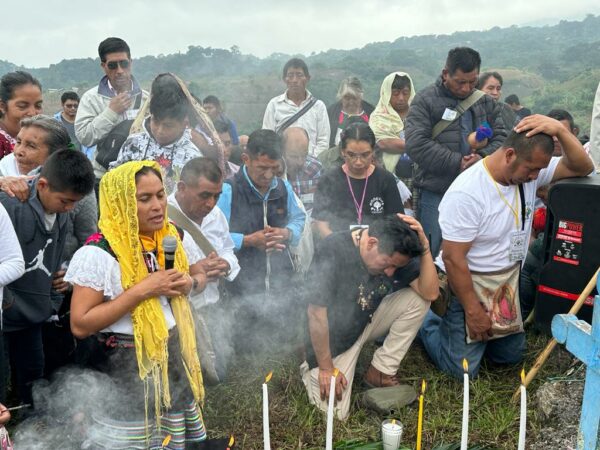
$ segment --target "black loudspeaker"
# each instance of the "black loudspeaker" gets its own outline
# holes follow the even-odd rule
[[[553,315],[567,313],[570,309],[600,265],[600,176],[593,177],[566,179],[558,182],[550,188],[548,196],[548,210],[545,228],[544,249],[544,264],[541,272],[536,299],[535,313],[536,325],[549,334]],[[579,312],[578,317],[591,323],[593,303],[595,288]]]

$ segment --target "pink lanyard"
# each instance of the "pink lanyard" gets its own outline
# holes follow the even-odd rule
[[[350,177],[346,174],[347,181],[349,188],[355,207],[357,214],[357,220],[359,225],[363,224],[362,223],[362,210],[366,194],[369,176],[366,177],[361,200],[360,205],[357,201],[351,185]]]

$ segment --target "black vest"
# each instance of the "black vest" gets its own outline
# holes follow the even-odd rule
[[[288,210],[287,205],[288,193],[283,181],[277,177],[277,186],[270,191],[266,201],[258,197],[257,193],[247,180],[242,167],[235,176],[226,182],[230,184],[232,189],[231,212],[229,224],[230,232],[248,235],[264,228],[265,204],[267,224],[273,227],[285,228],[288,222]],[[231,285],[232,294],[241,295],[256,294],[265,291],[266,259],[266,252],[253,247],[242,247],[237,253],[241,271]],[[293,269],[288,251],[270,253],[271,265],[270,285],[272,289],[277,289],[286,284],[293,273]]]

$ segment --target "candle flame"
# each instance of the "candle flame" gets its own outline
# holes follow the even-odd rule
[[[426,382],[423,378],[422,383],[421,395],[424,395],[426,388],[427,383]]]
[[[337,378],[337,377],[339,373],[339,369],[337,368],[335,368],[333,372],[333,377],[336,378]]]
[[[468,373],[468,361],[465,359],[463,359],[463,368],[465,373]]]
[[[396,421],[396,419],[392,419],[391,424],[394,425],[395,425]]]
[[[525,373],[524,368],[523,368],[520,374],[521,382],[521,384],[525,385]]]
[[[172,437],[170,434],[166,436],[162,443],[162,446],[163,448],[167,446],[170,442],[172,438]]]
[[[228,447],[232,447],[235,441],[234,437],[235,436],[231,435],[229,440]]]
[[[265,383],[267,383],[271,380],[273,373],[271,370],[265,378]]]

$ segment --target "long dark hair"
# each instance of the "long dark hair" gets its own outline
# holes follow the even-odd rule
[[[372,130],[367,123],[363,121],[358,123],[353,123],[349,125],[343,130],[341,134],[340,145],[341,150],[345,150],[346,147],[349,140],[354,140],[368,142],[373,150],[376,144],[376,139],[374,134]]]

